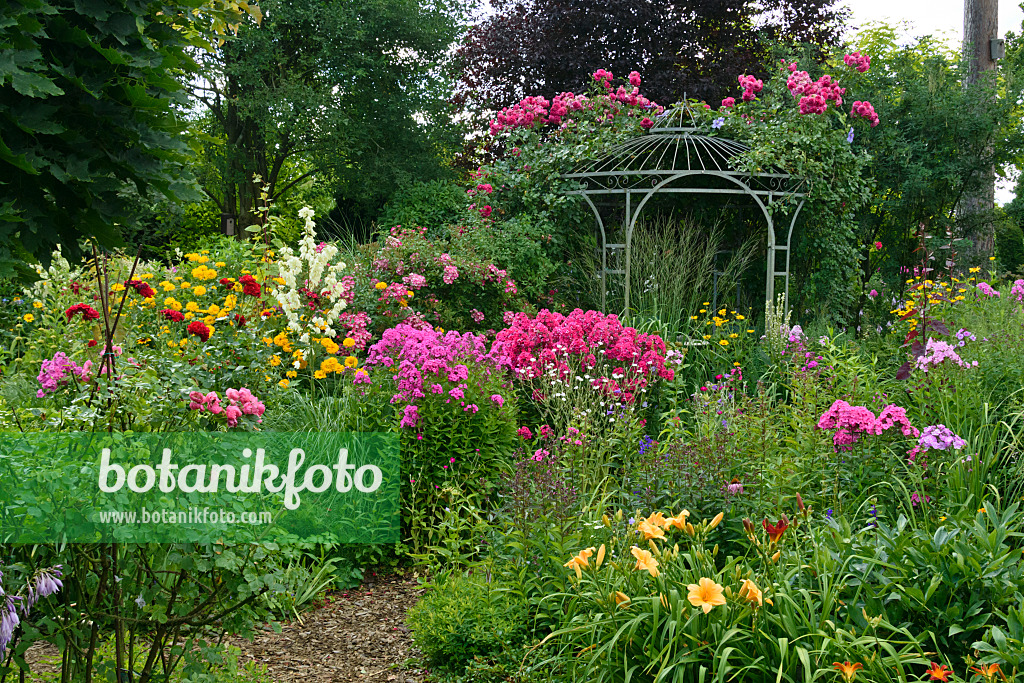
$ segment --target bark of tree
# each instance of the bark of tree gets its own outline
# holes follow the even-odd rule
[[[964,197],[960,210],[961,235],[972,242],[961,255],[961,267],[988,265],[988,257],[994,255],[994,200],[995,168],[990,166],[984,172],[979,184]],[[992,59],[990,41],[998,35],[998,0],[964,0],[964,32],[963,53],[968,65],[964,86],[971,87],[995,77],[996,62]]]

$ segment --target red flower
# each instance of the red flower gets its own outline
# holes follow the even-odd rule
[[[134,288],[136,292],[145,298],[149,298],[154,297],[156,293],[149,284],[141,280],[129,280],[124,283],[126,286]]]
[[[925,672],[929,674],[931,680],[948,682],[953,672],[944,665],[932,662],[930,668]]]
[[[233,280],[230,278],[228,278],[224,277],[226,278],[222,278],[218,281],[225,287],[229,287],[233,284]]]
[[[170,309],[162,309],[159,313],[165,318],[172,321],[176,322],[180,322],[184,320],[184,316],[181,312]]]
[[[773,525],[768,522],[766,517],[763,522],[763,527],[769,536],[769,540],[773,543],[777,543],[789,526],[789,521],[785,514],[783,515],[777,524]]]
[[[244,327],[246,323],[246,319],[245,316],[236,313],[234,317],[234,322],[236,326],[240,329]]]
[[[199,321],[194,321],[188,325],[187,329],[188,333],[199,337],[202,342],[206,342],[211,335],[211,330],[203,323]]]
[[[81,313],[85,321],[98,319],[100,316],[99,312],[87,304],[83,303],[78,303],[66,309],[65,314],[67,321],[70,322],[75,315]]]
[[[260,296],[261,292],[261,287],[252,276],[247,274],[242,276],[239,281],[243,286],[243,293],[250,296]]]
[[[87,347],[91,348],[96,346],[98,342],[94,339],[90,339],[87,343]]]

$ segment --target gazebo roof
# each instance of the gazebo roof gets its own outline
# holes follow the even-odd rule
[[[799,183],[789,175],[774,167],[752,174],[739,170],[735,158],[751,149],[742,143],[715,135],[700,127],[688,103],[667,110],[659,115],[648,132],[612,147],[600,159],[580,161],[564,178],[581,180],[585,186],[582,192],[608,193],[629,190],[648,190],[669,178],[687,176],[729,176],[733,179],[741,179],[752,191],[767,194],[803,195],[795,190]]]

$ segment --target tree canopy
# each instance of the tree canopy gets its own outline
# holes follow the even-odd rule
[[[192,67],[189,49],[204,45],[239,21],[240,13],[259,11],[243,2],[204,0],[14,0],[0,4],[0,274],[9,274],[29,256],[47,262],[54,247],[60,243],[68,254],[77,254],[81,237],[94,237],[107,246],[119,243],[118,223],[131,221],[131,202],[123,195],[129,184],[144,195],[161,194],[168,196],[187,194],[186,175],[181,173],[185,147],[178,137],[174,105],[182,102],[182,90],[174,75]]]
[[[464,67],[460,87],[462,97],[472,105],[499,108],[513,105],[525,96],[537,92],[555,93],[577,89],[597,68],[609,69],[618,76],[637,69],[644,77],[646,95],[661,104],[671,104],[686,95],[711,102],[727,96],[736,84],[736,74],[745,73],[767,76],[772,43],[783,41],[805,42],[821,49],[837,43],[848,11],[836,7],[836,0],[701,0],[693,3],[676,0],[493,0],[494,13],[472,27],[458,53]]]

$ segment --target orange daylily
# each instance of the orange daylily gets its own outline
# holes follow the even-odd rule
[[[628,608],[631,600],[627,595],[620,591],[614,592],[613,598],[618,608]]]
[[[947,682],[950,681],[950,677],[954,672],[943,665],[932,662],[930,668],[925,672],[930,675],[930,680]]]
[[[689,514],[690,514],[688,510],[684,510],[675,516],[665,519],[664,528],[675,527],[676,529],[685,531],[685,528]]]
[[[666,520],[663,514],[659,511],[653,513],[645,520],[649,525],[661,527],[665,526]]]
[[[996,674],[1005,680],[1005,676],[1002,672],[998,663],[991,663],[993,664],[984,665],[977,667],[971,667],[971,670],[984,678],[987,683],[990,683],[995,680]]]
[[[652,577],[657,578],[660,573],[657,567],[659,564],[650,551],[644,550],[634,545],[631,549],[632,555],[637,559],[636,570],[645,570],[649,572]]]
[[[596,548],[590,547],[590,548],[580,551],[580,553],[572,558],[562,566],[572,568],[574,569],[578,579],[582,578],[581,568],[589,568],[589,558],[593,553]]]
[[[744,579],[739,592],[739,596],[751,603],[756,603],[756,607],[760,607],[763,606],[763,593],[754,582],[748,579]]]
[[[661,526],[653,524],[647,520],[642,520],[638,526],[639,531],[643,534],[645,540],[656,539],[654,538],[665,540],[665,535]]]
[[[692,584],[688,585],[689,592],[687,597],[690,603],[694,606],[703,609],[705,614],[709,613],[713,607],[726,604],[723,587],[712,580],[703,576],[697,584]]]
[[[832,663],[834,668],[841,673],[846,683],[851,683],[855,678],[857,671],[863,669],[863,665],[860,662],[852,664],[848,661],[842,663],[836,662]]]

